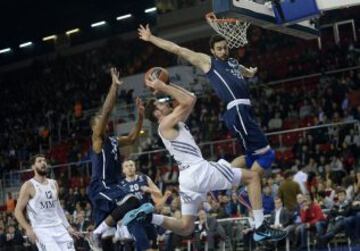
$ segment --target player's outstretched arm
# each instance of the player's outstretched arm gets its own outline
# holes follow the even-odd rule
[[[35,243],[38,239],[31,226],[27,220],[25,216],[25,213],[26,207],[31,197],[31,191],[34,189],[31,183],[32,182],[27,181],[22,185],[17,202],[15,210],[15,217],[18,222],[21,226],[26,231],[26,235],[32,243]]]
[[[144,106],[142,101],[138,96],[136,99],[136,104],[138,115],[138,119],[135,126],[131,132],[126,136],[120,136],[118,137],[118,141],[120,145],[130,145],[134,143],[136,141],[140,134],[141,129],[142,129],[144,114]]]
[[[93,149],[96,153],[100,153],[102,148],[103,138],[104,133],[112,110],[116,102],[117,94],[118,87],[124,83],[119,78],[119,71],[115,68],[110,69],[111,74],[112,82],[111,86],[104,103],[99,112],[95,117],[93,121],[92,128],[92,145]]]
[[[150,42],[156,46],[160,48],[183,58],[188,61],[193,65],[201,69],[205,73],[209,71],[211,67],[211,60],[210,56],[203,53],[198,53],[186,48],[180,46],[172,42],[158,37],[153,35],[150,30],[148,23],[146,26],[140,25],[138,29],[139,39]]]

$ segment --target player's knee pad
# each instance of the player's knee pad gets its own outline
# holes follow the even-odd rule
[[[111,216],[112,216],[115,222],[117,222],[122,219],[127,212],[137,208],[140,207],[141,204],[139,200],[134,195],[130,195],[125,197],[121,200],[122,201],[117,202],[117,207],[111,212]]]

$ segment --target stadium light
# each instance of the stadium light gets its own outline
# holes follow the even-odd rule
[[[5,48],[0,50],[0,54],[7,53],[11,51],[11,48]]]
[[[156,7],[152,7],[152,8],[145,9],[145,11],[143,12],[147,13],[151,13],[157,11],[157,8]]]
[[[78,28],[77,28],[70,30],[66,31],[66,35],[68,35],[68,36],[75,33],[77,33],[81,30]]]
[[[106,21],[102,21],[98,22],[91,24],[91,27],[94,27],[92,28],[96,27],[101,26],[106,24]]]
[[[43,37],[42,40],[43,41],[56,40],[57,38],[57,36],[55,35],[48,35],[50,36]]]
[[[19,46],[19,48],[23,48],[31,46],[33,43],[31,42],[24,42],[26,43],[21,43]]]
[[[115,19],[119,21],[122,20],[127,19],[133,16],[131,14],[127,14],[125,15],[119,16]]]

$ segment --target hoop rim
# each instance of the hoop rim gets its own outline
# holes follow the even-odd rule
[[[240,22],[247,23],[247,22],[237,18],[217,18],[214,12],[210,12],[205,15],[205,16],[208,22],[225,23],[233,23]]]

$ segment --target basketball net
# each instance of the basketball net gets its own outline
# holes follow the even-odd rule
[[[247,38],[247,30],[250,25],[250,23],[240,20],[236,18],[217,18],[215,14],[213,12],[206,14],[206,19],[209,24],[216,32],[224,37],[227,41],[230,49],[235,48],[243,47],[248,43]]]

